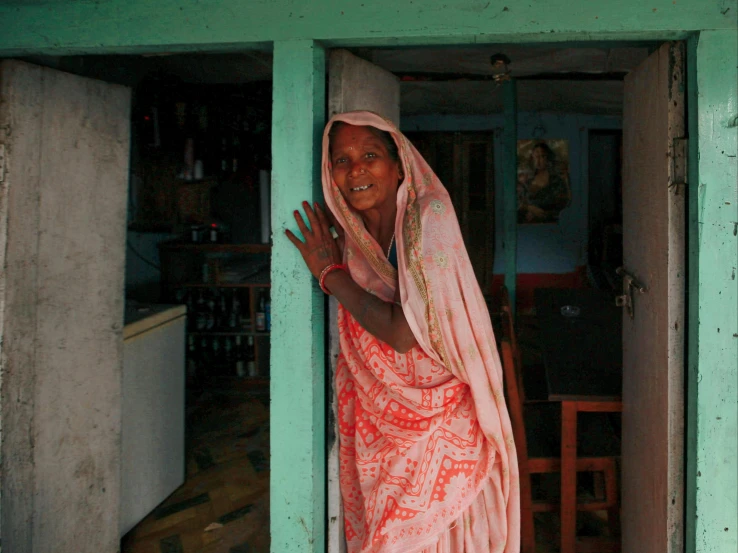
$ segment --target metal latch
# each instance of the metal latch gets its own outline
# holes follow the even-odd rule
[[[630,318],[634,319],[633,298],[634,291],[643,294],[648,290],[643,286],[629,273],[622,267],[616,268],[616,273],[623,278],[623,294],[616,297],[616,305],[625,308]]]

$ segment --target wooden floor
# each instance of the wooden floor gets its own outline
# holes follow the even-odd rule
[[[188,409],[186,482],[128,534],[122,540],[121,553],[269,553],[269,430],[268,391],[242,390],[204,392]]]
[[[232,388],[228,390],[209,390],[188,404],[186,461],[186,482],[122,539],[121,553],[268,553],[270,544],[269,527],[269,407],[268,390]],[[554,553],[559,550],[558,513],[538,513],[536,517],[536,553]],[[606,530],[606,522],[596,513],[580,513],[578,520],[579,534],[597,535]],[[538,485],[539,491],[556,493],[557,482]]]

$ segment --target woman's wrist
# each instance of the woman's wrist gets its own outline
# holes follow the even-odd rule
[[[337,288],[341,286],[341,281],[345,279],[351,279],[346,267],[344,266],[343,270],[335,270],[328,273],[323,279],[323,284],[324,292],[330,295],[334,294]]]
[[[323,292],[329,295],[333,295],[326,283],[331,276],[332,275],[343,273],[347,274],[347,267],[345,264],[337,263],[331,263],[323,269],[318,277],[319,285]]]

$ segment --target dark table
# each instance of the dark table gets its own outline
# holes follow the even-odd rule
[[[622,412],[622,312],[611,295],[596,290],[582,289],[537,289],[534,296],[547,383],[549,400],[561,402],[561,553],[574,553],[576,549],[577,427],[577,415],[582,412]]]
[[[550,289],[536,289],[534,297],[540,335],[540,344],[546,372],[549,400],[620,400],[622,387],[622,308],[616,307],[613,295],[590,289]],[[562,307],[570,316],[562,314]]]

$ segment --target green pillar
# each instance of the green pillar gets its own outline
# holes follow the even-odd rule
[[[273,234],[272,266],[271,395],[271,478],[270,482],[271,548],[272,553],[324,552],[325,546],[325,495],[326,491],[325,458],[325,404],[326,370],[324,346],[325,300],[297,250],[284,235],[285,227],[297,232],[293,214],[303,200],[321,199],[319,168],[322,129],[325,122],[325,51],[313,40],[275,41],[273,68],[272,179],[272,212]]]
[[[686,553],[738,551],[738,186],[738,35],[733,31],[706,31],[690,40],[688,57],[690,166],[689,171],[689,298],[687,410]]]
[[[503,84],[504,117],[503,150],[504,154],[503,163],[503,195],[504,215],[503,246],[505,258],[505,285],[508,289],[513,313],[515,312],[516,298],[517,254],[517,108],[516,85],[515,79],[511,79]]]

